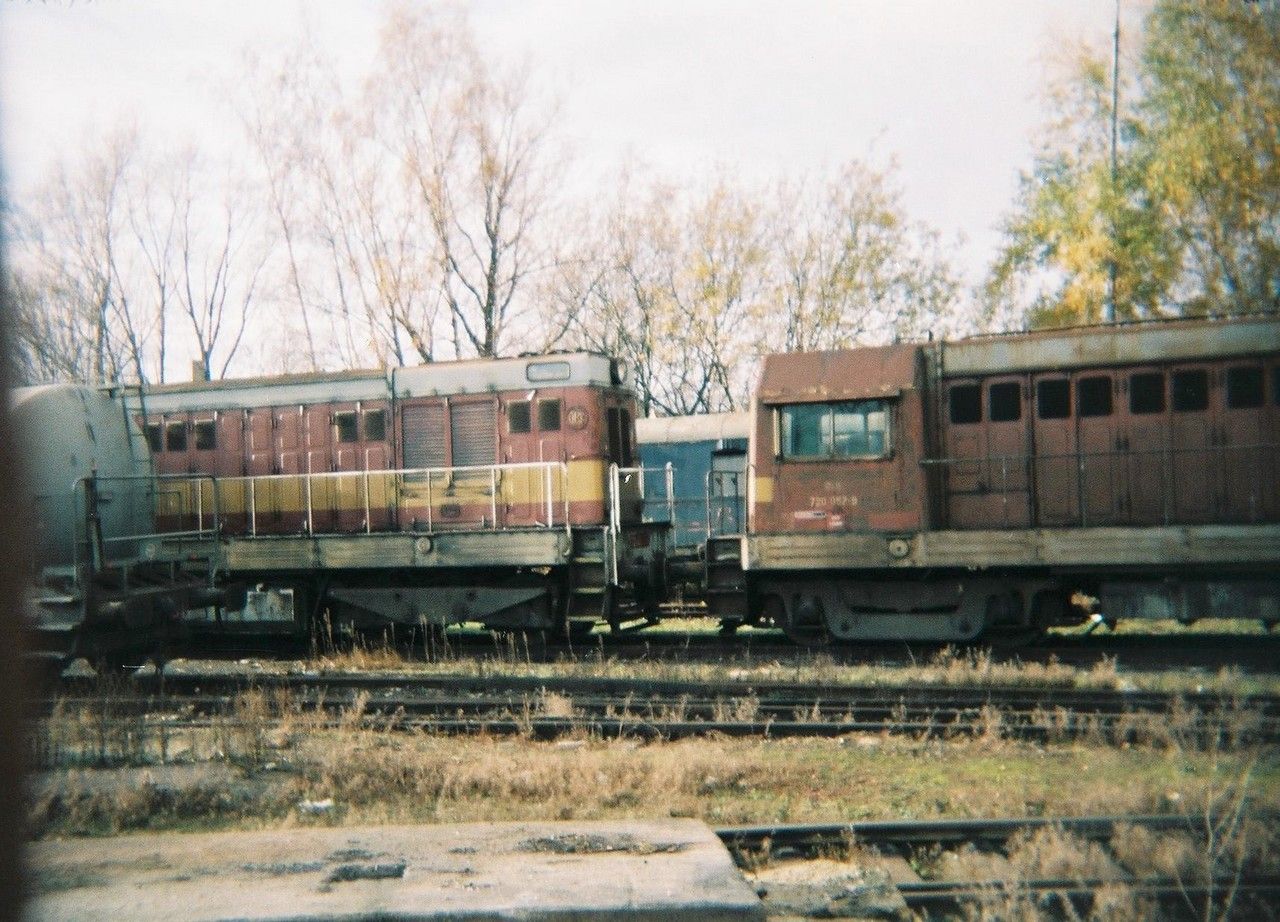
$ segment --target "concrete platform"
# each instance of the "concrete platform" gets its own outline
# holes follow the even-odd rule
[[[35,881],[26,918],[33,920],[322,920],[593,920],[764,920],[764,907],[712,830],[696,820],[665,820],[298,829],[240,833],[146,835],[34,843],[28,853]]]

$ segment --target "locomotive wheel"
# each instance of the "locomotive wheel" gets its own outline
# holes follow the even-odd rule
[[[781,625],[786,636],[796,644],[804,646],[824,646],[830,643],[831,638],[826,619],[824,607],[819,597],[796,594],[791,598],[791,604],[786,605]]]

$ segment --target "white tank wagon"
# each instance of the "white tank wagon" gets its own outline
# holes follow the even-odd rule
[[[123,402],[109,392],[72,384],[55,384],[14,390],[10,396],[10,410],[22,460],[21,498],[30,530],[27,565],[32,591],[28,606],[31,652],[58,665],[82,655],[100,664],[116,665],[161,654],[186,609],[214,604],[218,595],[209,589],[213,533],[191,536],[179,554],[161,560],[141,552],[155,532],[156,491],[165,487],[154,478],[149,450],[141,431],[129,420]]]
[[[18,389],[12,393],[11,412],[18,440],[23,444],[24,492],[31,502],[31,563],[37,575],[50,569],[70,573],[86,549],[89,536],[83,533],[89,484],[94,477],[102,485],[97,491],[97,520],[102,536],[103,564],[131,558],[138,552],[135,536],[153,532],[153,507],[150,484],[151,460],[141,434],[129,424],[121,404],[95,389],[75,385],[57,384]]]

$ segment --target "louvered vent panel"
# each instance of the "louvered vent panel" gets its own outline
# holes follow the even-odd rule
[[[453,455],[453,466],[457,467],[494,464],[496,457],[496,427],[495,406],[493,402],[480,403],[459,403],[451,406],[451,416]]]
[[[405,406],[401,413],[404,465],[408,469],[447,467],[444,406],[439,404]]]

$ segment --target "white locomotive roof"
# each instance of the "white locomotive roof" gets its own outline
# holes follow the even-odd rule
[[[399,397],[466,394],[584,384],[610,386],[613,382],[612,362],[606,357],[589,353],[570,353],[506,359],[478,359],[436,363],[406,368],[313,373],[162,385],[146,388],[144,395],[147,413],[203,411],[380,400],[388,399],[393,388]],[[131,405],[137,406],[140,398],[135,390],[128,398]]]
[[[400,397],[410,397],[467,394],[555,387],[591,385],[608,387],[615,385],[612,359],[593,353],[579,352],[504,359],[479,359],[430,364],[395,369],[392,374],[395,393]]]
[[[637,439],[640,444],[683,443],[749,438],[750,414],[745,411],[687,416],[642,418],[635,421]]]

